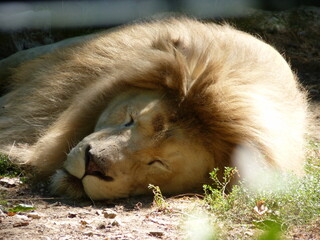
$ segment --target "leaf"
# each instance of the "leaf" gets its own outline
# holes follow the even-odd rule
[[[269,220],[265,220],[259,222],[261,228],[266,230],[265,231],[262,235],[259,236],[258,240],[281,240],[281,224],[275,221]]]
[[[280,230],[281,228],[281,224],[278,222],[274,220],[264,220],[260,221],[253,221],[253,224],[260,229],[267,230],[275,229],[279,229]]]
[[[35,208],[31,205],[21,204],[16,205],[15,207],[8,209],[8,212],[14,213],[19,212],[26,211],[35,210]]]

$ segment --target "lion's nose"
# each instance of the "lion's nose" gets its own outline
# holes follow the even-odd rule
[[[112,181],[114,180],[112,177],[108,176],[106,176],[102,166],[100,165],[101,163],[99,162],[97,157],[92,153],[90,144],[86,147],[85,154],[86,170],[85,175],[92,175],[107,181]]]

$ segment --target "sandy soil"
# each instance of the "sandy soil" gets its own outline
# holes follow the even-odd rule
[[[168,205],[164,210],[152,204],[152,197],[142,197],[118,200],[116,201],[104,201],[94,202],[82,200],[83,201],[76,201],[64,199],[44,198],[43,194],[39,195],[39,191],[33,192],[24,184],[4,188],[2,185],[2,191],[6,191],[6,200],[14,207],[20,203],[24,206],[31,206],[35,208],[34,210],[20,212],[13,214],[6,211],[10,206],[6,206],[0,214],[0,239],[39,239],[43,240],[56,239],[126,239],[186,239],[195,230],[188,228],[187,224],[190,220],[194,221],[198,219],[197,214],[205,211],[205,206],[199,198],[186,196],[179,198],[166,199]],[[206,220],[201,217],[200,221]]]

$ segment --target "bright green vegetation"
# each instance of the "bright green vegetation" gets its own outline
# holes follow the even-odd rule
[[[223,179],[219,180],[217,176],[218,171],[217,169],[211,173],[212,185],[204,185],[205,196],[205,200],[209,206],[211,211],[216,217],[216,223],[223,222],[225,223],[226,228],[241,224],[242,225],[253,225],[259,229],[268,230],[258,239],[278,239],[275,236],[293,226],[305,224],[315,219],[320,217],[320,143],[312,141],[308,149],[309,156],[305,165],[305,176],[301,177],[291,174],[275,174],[271,176],[261,176],[261,178],[272,178],[271,184],[266,184],[258,188],[253,189],[244,181],[237,185],[233,186],[232,190],[228,193],[226,191],[228,184],[237,172],[237,169],[225,168]],[[261,205],[268,208],[265,212],[258,212],[253,209]]]
[[[18,212],[22,212],[29,211],[37,209],[31,205],[22,204],[18,204],[16,205],[11,208],[7,209],[8,212],[14,213]]]

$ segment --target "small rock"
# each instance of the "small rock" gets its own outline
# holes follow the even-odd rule
[[[114,219],[111,223],[112,226],[117,226],[118,228],[121,224],[122,225],[121,221],[118,219]]]
[[[88,222],[84,220],[82,220],[80,221],[81,225],[85,226],[88,225]]]
[[[149,235],[154,237],[161,238],[163,237],[164,233],[159,231],[153,231],[149,232]]]
[[[15,223],[14,222],[13,227],[20,227],[29,225],[29,222],[17,222],[19,223]]]
[[[107,209],[103,211],[104,216],[105,218],[114,219],[117,215],[117,213],[116,212],[112,210]]]
[[[39,219],[42,217],[38,214],[40,213],[35,212],[31,212],[27,214],[27,217],[34,219]]]
[[[73,212],[69,212],[68,214],[68,218],[74,218],[78,215],[77,214]]]
[[[93,232],[89,231],[82,233],[87,236],[93,236]]]
[[[97,227],[97,229],[102,230],[100,229],[105,229],[106,227],[105,223],[99,223]]]

